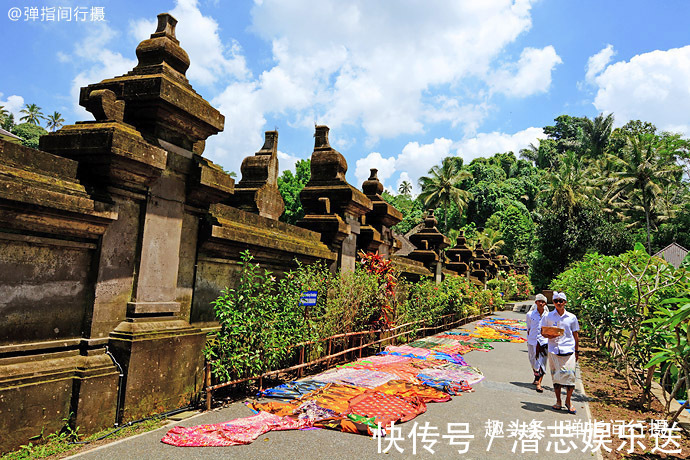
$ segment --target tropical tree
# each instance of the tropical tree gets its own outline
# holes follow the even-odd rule
[[[588,197],[588,192],[591,190],[585,172],[585,168],[581,159],[571,150],[560,156],[558,169],[549,173],[547,177],[551,186],[544,192],[550,195],[550,200],[553,207],[561,210],[570,211],[574,206]]]
[[[472,174],[468,171],[460,168],[459,163],[451,157],[444,158],[440,167],[437,165],[432,167],[429,171],[429,176],[422,176],[419,180],[419,184],[422,190],[419,198],[426,207],[434,208],[441,207],[444,211],[444,224],[447,229],[448,213],[451,203],[455,203],[461,213],[467,206],[467,200],[472,199],[472,194],[460,187],[460,181],[471,178]]]
[[[47,128],[52,132],[53,132],[60,128],[63,124],[65,120],[59,112],[55,111],[52,115],[50,115],[46,118],[47,122]]]
[[[584,153],[591,158],[596,159],[603,157],[610,140],[614,119],[613,114],[605,115],[603,113],[596,116],[593,121],[586,117],[582,119],[583,143]]]
[[[651,254],[651,217],[658,199],[663,192],[663,188],[678,173],[680,168],[674,163],[660,161],[658,151],[657,136],[647,132],[636,134],[630,134],[627,138],[627,143],[620,157],[614,158],[614,163],[619,169],[613,174],[614,180],[610,193],[614,197],[625,197],[632,206],[639,205],[644,213],[646,226],[647,249]]]
[[[283,171],[282,175],[278,177],[278,187],[285,204],[285,209],[283,214],[280,218],[281,221],[295,225],[299,220],[303,218],[305,213],[299,198],[300,193],[311,177],[310,163],[309,159],[297,161],[295,165],[295,173],[289,170]]]
[[[400,193],[404,195],[409,196],[412,190],[412,186],[410,182],[408,181],[403,181],[400,185],[398,190],[399,192]]]
[[[0,125],[4,123],[7,117],[9,117],[10,113],[8,110],[3,107],[5,106],[0,105]]]
[[[25,104],[25,107],[19,112],[25,114],[25,115],[20,118],[20,122],[21,121],[31,124],[40,126],[40,120],[46,118],[41,111],[41,108],[34,104]]]
[[[502,238],[502,233],[499,229],[493,228],[487,228],[483,231],[478,233],[476,237],[476,242],[481,243],[484,250],[488,252],[492,250],[498,251],[504,246],[505,242]]]

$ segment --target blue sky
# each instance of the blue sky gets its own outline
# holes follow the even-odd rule
[[[664,129],[690,135],[690,35],[687,30],[690,1],[490,0],[475,1],[367,0],[168,0],[131,1],[127,0],[2,1],[0,40],[3,45],[0,78],[0,104],[16,114],[26,102],[38,104],[46,114],[60,111],[68,123],[92,117],[76,104],[79,87],[127,72],[136,64],[135,47],[155,30],[156,14],[169,11],[178,19],[177,36],[193,62],[187,74],[194,88],[226,116],[225,132],[208,139],[205,156],[237,173],[242,159],[261,148],[264,131],[278,127],[281,169],[292,167],[295,160],[310,157],[314,122],[331,126],[331,143],[348,159],[348,180],[358,187],[375,166],[384,185],[395,190],[402,180],[416,181],[445,156],[458,155],[466,159],[522,148],[544,135],[540,129],[561,114],[592,117],[601,112],[613,112],[618,126],[632,119],[645,119]],[[41,21],[42,8],[70,8],[88,12],[85,21]],[[37,7],[38,19],[26,21],[25,7]],[[90,21],[91,8],[102,9],[104,21]],[[9,17],[11,8],[18,7],[22,17],[13,22]]]

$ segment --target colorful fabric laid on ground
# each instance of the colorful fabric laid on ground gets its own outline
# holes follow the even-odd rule
[[[161,441],[167,444],[182,447],[191,447],[214,446],[218,447],[248,444],[255,440],[260,435],[269,431],[292,430],[299,429],[307,426],[307,421],[300,421],[290,417],[284,417],[266,412],[261,412],[253,416],[237,419],[224,423],[194,426],[188,428],[177,426],[168,431]]]
[[[321,373],[313,378],[323,382],[338,383],[369,388],[373,388],[395,378],[395,375],[365,368],[338,368]]]
[[[450,354],[436,351],[435,349],[431,350],[416,348],[409,346],[389,346],[379,354],[388,355],[393,355],[425,360],[426,359],[443,360],[459,364],[467,365],[466,364],[463,357],[458,354]]]
[[[306,395],[302,399],[302,401],[312,400],[317,403],[320,407],[331,410],[339,414],[347,414],[349,401],[353,398],[363,393],[368,390],[367,388],[336,384],[329,384],[324,387]]]
[[[323,382],[312,380],[305,380],[301,381],[291,381],[275,387],[261,391],[258,396],[269,398],[273,398],[285,400],[297,399],[314,390],[325,386],[327,382]]]
[[[477,323],[475,330],[457,330],[419,339],[407,345],[389,346],[381,353],[338,366],[306,380],[289,382],[260,392],[258,396],[273,399],[265,402],[256,401],[246,404],[256,415],[219,424],[198,426],[189,428],[173,427],[161,441],[175,446],[225,446],[251,443],[257,436],[272,430],[308,429],[323,428],[371,436],[378,432],[378,423],[385,427],[394,422],[407,421],[426,411],[426,403],[448,401],[451,396],[473,391],[472,386],[485,378],[479,369],[469,366],[462,355],[478,350],[486,352],[495,348],[485,342],[523,342],[524,321],[501,318],[489,318]],[[387,432],[384,427],[381,436]]]
[[[478,322],[478,326],[482,326],[486,325],[490,327],[497,327],[511,330],[515,332],[525,332],[527,329],[525,320],[510,319],[504,318],[487,318],[483,320]]]
[[[314,426],[343,432],[364,435],[373,436],[377,429],[371,428],[368,424],[355,421],[350,419],[348,414],[348,418],[338,418],[323,420],[315,423]]]
[[[473,385],[484,379],[484,376],[479,373],[477,369],[469,366],[465,366],[463,367],[459,367],[455,369],[428,369],[419,375],[418,378],[429,378],[445,380],[458,382],[465,381],[469,384]]]
[[[472,334],[473,337],[480,339],[489,339],[499,341],[509,341],[515,343],[520,343],[527,342],[525,338],[520,337],[520,335],[514,334],[509,334],[501,332],[492,327],[484,326],[478,326]]]
[[[443,392],[425,385],[412,383],[402,380],[392,380],[383,385],[375,388],[376,391],[387,394],[400,396],[406,399],[418,399],[423,402],[444,402],[451,399],[449,395]]]
[[[418,415],[426,411],[426,404],[417,399],[409,399],[372,390],[370,390],[352,399],[349,404],[348,413],[352,413],[367,417],[374,417],[376,423],[384,427],[396,422],[404,422],[413,419]]]
[[[459,395],[464,392],[469,392],[473,391],[472,387],[467,382],[463,381],[458,382],[450,380],[434,378],[421,374],[418,377],[425,386],[428,386],[441,391],[450,395]]]

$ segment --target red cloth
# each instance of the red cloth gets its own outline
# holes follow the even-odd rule
[[[409,399],[370,390],[350,400],[348,413],[358,414],[367,417],[375,417],[375,423],[380,423],[382,427],[390,426],[391,422],[404,422],[413,419],[418,415],[426,411],[426,404],[421,401],[417,398]]]
[[[181,447],[226,446],[249,444],[262,434],[271,431],[300,429],[308,425],[306,421],[299,421],[290,417],[283,417],[266,412],[259,412],[258,414],[248,417],[237,419],[224,423],[193,426],[188,428],[177,426],[168,431],[161,441],[168,444]]]

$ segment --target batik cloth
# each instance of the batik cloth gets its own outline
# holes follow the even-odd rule
[[[553,383],[563,386],[574,386],[576,381],[576,358],[574,353],[565,356],[552,353],[548,353],[548,358],[550,371]]]
[[[367,417],[374,417],[375,423],[379,424],[383,427],[390,426],[391,423],[407,421],[426,411],[426,404],[417,398],[409,399],[387,394],[372,390],[369,390],[364,393],[355,397],[350,401],[349,406],[348,413],[352,413]]]
[[[261,412],[253,416],[237,419],[223,423],[185,427],[177,426],[168,431],[161,441],[167,444],[181,447],[226,446],[249,444],[262,434],[269,431],[290,430],[298,429],[308,426],[306,421],[302,421],[289,417],[284,417],[266,412]]]
[[[441,390],[435,389],[425,385],[417,384],[401,380],[392,380],[383,385],[375,388],[376,391],[391,395],[395,395],[407,399],[418,399],[424,402],[444,402],[450,400],[450,396]]]
[[[547,345],[542,345],[538,344],[532,345],[528,344],[528,357],[534,373],[535,377],[540,377],[544,375],[546,371],[547,353]]]
[[[258,395],[259,397],[273,398],[287,400],[297,399],[310,392],[325,386],[327,382],[323,382],[311,380],[304,380],[302,381],[296,381],[288,382],[272,388],[261,391]]]
[[[349,400],[367,391],[367,389],[362,387],[356,387],[347,385],[333,384],[329,383],[323,388],[303,396],[302,401],[312,400],[317,403],[320,407],[331,410],[338,414],[344,414],[348,413]]]
[[[395,375],[376,370],[365,368],[339,368],[324,372],[313,377],[313,379],[318,381],[336,383],[371,388],[381,385],[392,379],[397,378]]]

